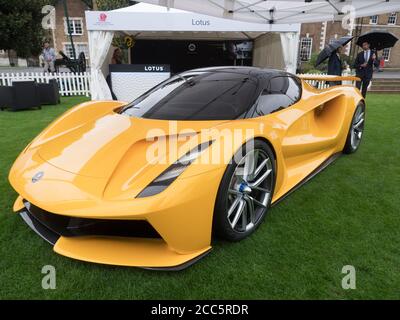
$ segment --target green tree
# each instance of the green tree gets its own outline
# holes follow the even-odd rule
[[[126,7],[135,3],[135,1],[123,0],[96,0],[96,2],[98,10],[103,11],[113,10],[116,9],[124,7]]]
[[[34,55],[40,54],[44,31],[41,24],[43,16],[41,10],[43,6],[53,2],[46,0],[20,0],[16,1],[0,0],[0,49],[5,50],[15,50],[20,57],[28,57]]]

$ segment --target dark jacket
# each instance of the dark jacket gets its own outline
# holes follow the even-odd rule
[[[334,53],[329,57],[328,66],[328,75],[334,75],[341,76],[342,74],[342,63],[340,57],[335,53]]]
[[[360,66],[365,63],[364,55],[364,51],[361,51],[357,56],[354,63],[354,67],[356,71],[356,76],[357,76],[365,80],[370,80],[372,79],[373,71],[373,66],[378,67],[379,65],[379,61],[377,58],[373,61],[372,56],[374,52],[371,49],[371,51],[367,66],[363,68],[363,67]]]

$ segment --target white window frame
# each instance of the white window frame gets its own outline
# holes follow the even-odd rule
[[[86,45],[87,51],[86,49],[85,56],[86,60],[89,60],[89,49],[88,42],[74,42],[75,52],[77,56],[76,57],[78,60],[79,53],[77,49],[78,49],[78,45]],[[67,45],[69,46],[72,44],[69,42],[64,42],[62,43],[63,47],[63,52],[66,54],[67,58],[68,56],[71,60],[72,58],[68,53],[66,49]]]
[[[84,35],[84,26],[83,17],[70,17],[69,20],[71,24],[72,22],[72,35],[75,36],[80,36]],[[78,33],[76,32],[75,21],[80,21],[82,33]],[[68,30],[67,21],[65,17],[64,16],[64,27],[65,35],[70,35],[68,34]]]
[[[312,37],[307,37],[301,37],[300,42],[300,47],[299,45],[300,51],[299,56],[301,61],[309,61],[311,58],[312,53],[313,39]],[[307,44],[309,50],[307,54],[307,58],[303,60],[302,57],[303,40],[307,40],[308,43]],[[308,44],[309,42],[309,46]]]
[[[329,42],[328,44],[332,44],[333,42],[337,41],[337,38],[331,38],[330,37]]]
[[[382,57],[383,57],[385,62],[389,62],[390,58],[391,50],[391,48],[385,48],[384,50],[383,48]],[[385,53],[384,55],[385,50],[387,53],[387,57],[385,57]]]
[[[388,21],[387,24],[390,25],[396,25],[397,21],[397,12],[393,12],[391,13],[390,13],[388,17]],[[390,20],[392,20],[390,19],[394,18],[394,21],[391,22]]]
[[[89,49],[88,42],[79,42],[75,44],[76,52],[78,56],[80,52],[80,51],[77,50],[79,45],[83,45],[86,46],[86,50],[83,51],[85,55],[86,60],[90,59],[89,58]]]
[[[371,17],[370,15],[369,24],[375,25],[378,24],[379,17],[377,16],[379,15],[372,15]]]

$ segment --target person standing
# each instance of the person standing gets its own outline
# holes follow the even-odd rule
[[[383,69],[385,65],[385,61],[383,56],[382,56],[377,60],[379,61],[379,65],[377,69],[378,72],[383,72]]]
[[[48,72],[50,69],[50,72],[55,72],[55,64],[56,56],[55,51],[52,47],[51,49],[49,42],[46,41],[43,48],[42,55],[44,62],[44,72]]]
[[[363,42],[362,45],[363,50],[357,56],[354,63],[354,67],[356,70],[356,76],[362,80],[356,82],[356,86],[361,92],[364,98],[366,97],[367,89],[373,76],[373,66],[378,67],[379,63],[375,52],[370,49],[370,44],[367,42]]]
[[[122,50],[120,48],[116,48],[113,53],[111,61],[111,64],[122,64],[123,56]]]
[[[123,53],[121,49],[120,48],[116,48],[113,53],[111,60],[111,64],[122,64],[123,60]],[[111,76],[109,73],[106,78],[106,81],[110,90],[113,100],[118,100],[114,92],[113,91],[111,81]]]
[[[342,46],[341,46],[334,51],[330,56],[328,62],[328,75],[330,75],[341,76],[343,67],[340,55],[342,52]],[[331,81],[329,82],[330,86],[338,85],[341,85],[341,81]]]

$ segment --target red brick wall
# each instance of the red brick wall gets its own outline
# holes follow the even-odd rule
[[[56,11],[56,29],[54,33],[55,37],[53,44],[57,52],[64,49],[64,43],[70,43],[69,35],[65,33],[64,22],[64,10],[63,6],[62,1],[58,1],[55,7]],[[81,17],[83,20],[83,35],[79,36],[73,36],[74,43],[87,43],[88,41],[86,26],[85,16],[84,11],[89,9],[84,2],[80,0],[68,0],[67,3],[68,10],[68,14],[70,18],[76,18]]]
[[[391,32],[395,35],[400,39],[400,12],[397,12],[397,18],[396,25],[392,26],[387,24],[389,14],[379,15],[378,20],[378,24],[374,25],[369,25],[369,17],[364,17],[361,24],[362,26],[362,33],[367,32],[374,29],[378,29],[387,30]],[[320,52],[321,30],[322,23],[310,23],[308,24],[302,24],[301,31],[301,37],[305,36],[308,32],[308,35],[313,38],[313,52]],[[348,34],[348,31],[342,28],[341,22],[327,22],[325,44],[329,43],[329,40],[337,35],[338,38]],[[390,68],[400,68],[400,40],[392,50],[391,48],[390,58],[388,62],[385,62],[385,67]]]

